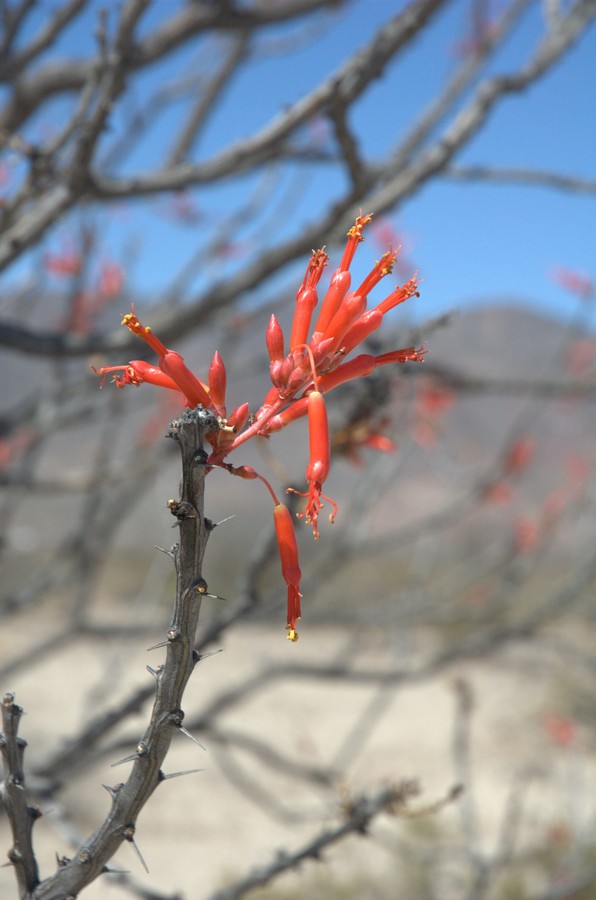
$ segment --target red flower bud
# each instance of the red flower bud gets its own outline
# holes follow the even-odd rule
[[[248,465],[243,465],[236,467],[229,465],[227,468],[228,472],[233,475],[248,480],[253,480],[260,477],[254,468]]]
[[[294,370],[295,365],[292,353],[291,354],[280,362],[275,361],[270,363],[270,375],[272,382],[278,390],[278,392],[285,391],[288,387],[289,378]]]
[[[208,380],[210,392],[210,398],[213,405],[225,416],[226,373],[224,364],[218,352],[215,351],[209,370]]]
[[[280,362],[285,358],[284,347],[284,338],[282,329],[276,317],[272,313],[266,332],[266,344],[271,362]]]
[[[239,432],[245,425],[249,415],[249,403],[244,403],[233,411],[227,418],[224,417],[223,427],[217,432],[214,443],[217,448],[224,450],[224,454],[230,451],[228,449],[235,440]]]
[[[246,402],[235,409],[227,418],[227,425],[234,428],[235,432],[239,432],[245,425],[249,415],[249,404]]]

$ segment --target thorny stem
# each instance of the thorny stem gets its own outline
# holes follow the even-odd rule
[[[39,883],[38,869],[32,845],[32,826],[40,814],[39,808],[27,806],[24,784],[23,759],[26,741],[17,736],[20,719],[23,712],[22,708],[14,703],[14,694],[6,693],[2,699],[2,725],[3,731],[0,735],[0,745],[4,766],[4,778],[1,791],[2,799],[8,815],[13,836],[13,845],[8,854],[9,861],[14,865],[19,891],[19,896],[24,897]]]
[[[176,601],[171,625],[167,633],[166,663],[152,671],[156,680],[156,694],[150,722],[135,751],[125,762],[132,761],[132,770],[126,783],[107,788],[112,800],[112,807],[104,822],[79,850],[74,859],[62,859],[55,874],[38,884],[37,871],[29,865],[26,876],[17,865],[20,896],[29,900],[60,900],[76,896],[102,872],[124,839],[134,844],[135,822],[141,810],[157,786],[164,778],[161,767],[170,745],[175,729],[181,727],[184,715],[181,707],[183,692],[199,656],[193,650],[202,597],[208,588],[201,576],[201,567],[211,525],[204,517],[204,489],[206,452],[203,448],[204,435],[218,428],[215,415],[197,406],[171,423],[169,434],[180,446],[182,458],[181,500],[170,500],[168,505],[179,525],[179,541],[172,550],[177,576]]]

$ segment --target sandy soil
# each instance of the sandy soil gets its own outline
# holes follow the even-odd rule
[[[544,720],[555,689],[546,663],[517,648],[488,660],[462,663],[429,682],[402,688],[378,689],[343,681],[279,680],[232,707],[219,718],[220,737],[198,734],[206,751],[179,735],[167,760],[166,771],[203,767],[204,771],[164,783],[139,818],[137,842],[151,872],[147,877],[130,847],[122,847],[112,865],[128,872],[148,887],[198,900],[253,867],[267,864],[279,849],[291,850],[340,818],[343,792],[374,791],[385,784],[405,778],[418,778],[423,792],[413,809],[442,798],[459,778],[453,755],[455,678],[466,678],[475,698],[472,726],[473,766],[467,773],[469,797],[475,797],[478,817],[473,829],[479,848],[490,851],[495,845],[516,776],[524,772],[528,788],[524,820],[534,835],[546,839],[550,828],[559,821],[591,822],[596,772],[581,744],[564,748],[545,737]],[[148,656],[144,646],[133,652],[83,641],[68,647],[51,661],[41,661],[3,687],[17,690],[17,700],[27,711],[20,731],[29,743],[26,760],[29,766],[68,736],[90,709],[117,702],[120,682],[145,683]],[[187,722],[220,693],[244,683],[254,672],[275,662],[327,662],[345,651],[346,635],[313,628],[307,639],[292,647],[270,629],[251,628],[226,639],[225,651],[201,663],[187,691]],[[64,810],[80,838],[91,833],[108,807],[109,797],[100,784],[112,784],[126,777],[126,765],[113,770],[109,763],[127,753],[126,745],[97,760],[90,771],[74,775],[63,796],[63,807],[48,808],[35,829],[35,844],[44,876],[53,870],[55,854],[71,854],[60,813]],[[325,857],[340,880],[370,872],[372,898],[381,872],[394,879],[401,840],[407,838],[409,824],[382,816],[378,821],[371,840],[353,836]],[[223,732],[268,742],[280,753],[309,766],[332,766],[338,777],[328,789],[270,769],[258,756],[221,742]],[[361,640],[357,665],[363,668],[397,664],[396,649],[378,632]],[[457,843],[465,803],[464,799],[440,812],[435,825]],[[83,893],[90,900],[112,900],[131,895],[104,878]],[[298,895],[311,896],[306,886],[317,867],[310,862],[277,883],[282,886],[298,885]],[[0,898],[16,897],[15,883],[9,867],[0,869]],[[145,710],[125,732],[131,751],[147,720]],[[5,820],[1,821],[0,846],[10,846]],[[97,682],[103,678],[105,697],[97,692]]]

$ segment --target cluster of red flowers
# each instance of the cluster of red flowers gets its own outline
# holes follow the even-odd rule
[[[206,438],[212,446],[207,465],[223,467],[232,474],[245,478],[258,478],[266,484],[274,501],[274,520],[283,574],[288,590],[287,630],[290,641],[297,641],[296,623],[300,617],[300,571],[294,525],[288,509],[280,503],[268,482],[249,466],[233,466],[225,462],[230,453],[255,436],[268,436],[303,416],[309,418],[310,456],[306,472],[308,486],[306,508],[300,515],[312,525],[315,538],[319,538],[318,513],[326,500],[332,507],[331,522],[337,506],[321,491],[330,469],[329,433],[324,395],[341,384],[371,374],[377,366],[423,360],[423,349],[407,348],[379,355],[361,354],[347,361],[348,355],[379,327],[386,313],[418,292],[415,278],[396,288],[374,308],[367,309],[367,295],[392,269],[398,251],[387,251],[356,290],[350,291],[351,277],[349,269],[364,228],[372,217],[359,215],[351,229],[340,265],[334,273],[311,332],[313,313],[318,300],[317,286],[328,260],[325,250],[314,250],[298,293],[288,348],[279,321],[272,314],[266,332],[266,344],[269,355],[272,386],[258,410],[250,416],[248,403],[244,403],[228,414],[226,410],[226,371],[221,357],[215,352],[206,382],[201,381],[187,368],[181,355],[169,349],[146,327],[141,324],[134,311],[124,316],[122,324],[146,341],[159,357],[157,366],[136,359],[123,366],[104,367],[96,371],[103,377],[111,372],[118,387],[146,382],[182,393],[189,408],[199,405],[214,411],[222,428]]]

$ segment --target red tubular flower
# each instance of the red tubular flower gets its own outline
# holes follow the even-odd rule
[[[302,285],[297,293],[296,306],[293,321],[290,342],[290,352],[307,342],[313,310],[318,301],[316,287],[328,260],[328,256],[324,250],[313,251]]]
[[[308,410],[308,397],[303,397],[293,402],[291,406],[269,419],[265,427],[264,433],[277,432],[292,422],[306,415]]]
[[[338,367],[333,372],[320,376],[319,381],[319,388],[325,393],[340,385],[356,378],[365,377],[371,374],[376,367],[376,358],[369,354],[361,354]]]
[[[355,293],[351,293],[346,296],[328,325],[323,335],[322,340],[331,339],[331,349],[340,349],[344,337],[350,328],[364,312],[366,308],[366,297],[360,294]]]
[[[298,550],[292,517],[287,507],[278,503],[274,508],[274,521],[283,577],[286,583],[288,591],[287,600],[287,621],[288,639],[293,642],[298,640],[296,625],[301,616],[300,598],[301,600],[300,588],[301,572],[298,560]]]
[[[408,361],[414,361],[423,362],[425,352],[424,348],[417,349],[413,348],[406,348],[375,356],[368,354],[362,354],[341,365],[331,372],[319,377],[319,388],[325,393],[349,381],[362,377],[366,377],[372,373],[377,366],[393,363],[398,363],[402,364]]]
[[[298,295],[297,299],[290,340],[290,350],[294,350],[298,346],[303,345],[306,341],[308,336],[312,314],[317,303],[317,293],[315,287],[309,287],[302,290]]]
[[[329,288],[322,303],[318,318],[313,333],[313,341],[323,334],[347,293],[350,287],[351,281],[351,276],[349,271],[341,271],[339,268],[332,277]]]
[[[309,429],[310,460],[306,470],[306,477],[309,484],[309,489],[307,493],[303,494],[290,489],[294,493],[307,497],[306,510],[298,516],[305,517],[307,523],[312,524],[314,539],[319,540],[318,521],[319,512],[323,504],[321,498],[329,502],[333,510],[328,519],[332,524],[337,513],[337,506],[333,500],[322,493],[322,485],[328,476],[330,468],[330,455],[328,422],[325,401],[322,393],[318,390],[314,390],[308,395],[307,402]]]
[[[332,319],[337,312],[350,287],[351,279],[349,269],[359,242],[363,242],[362,230],[372,219],[371,215],[360,215],[356,219],[355,224],[349,230],[347,234],[348,238],[342,259],[338,268],[332,277],[329,288],[322,304],[318,319],[313,332],[313,341],[316,342],[327,329]]]
[[[320,391],[314,390],[308,396],[307,401],[309,426],[310,460],[306,470],[307,481],[322,484],[328,476],[330,467],[328,421],[325,402],[323,395]]]
[[[355,291],[350,291],[350,267],[364,228],[372,218],[361,214],[348,232],[346,246],[339,266],[333,275],[309,339],[314,308],[317,303],[317,287],[328,258],[324,249],[314,251],[297,294],[288,352],[282,329],[275,316],[270,317],[265,336],[272,384],[257,411],[250,417],[247,402],[238,407],[226,418],[226,371],[218,352],[213,356],[206,385],[189,370],[180,354],[167,348],[137,317],[133,307],[121,322],[147,343],[158,356],[158,366],[136,360],[124,366],[110,366],[96,370],[103,380],[111,372],[118,387],[146,382],[181,393],[189,406],[201,405],[219,416],[219,429],[206,438],[212,449],[207,460],[209,470],[219,467],[240,478],[263,481],[274,502],[274,519],[283,575],[288,591],[287,629],[290,641],[298,640],[296,625],[300,615],[300,570],[292,515],[278,500],[266,479],[249,466],[234,466],[226,461],[231,453],[256,436],[268,436],[307,414],[309,427],[309,459],[306,471],[307,486],[305,511],[300,514],[312,527],[315,539],[319,539],[318,518],[324,503],[330,504],[332,523],[337,512],[336,503],[321,492],[330,470],[330,439],[324,394],[351,380],[370,375],[377,366],[423,360],[425,348],[404,348],[375,356],[367,353],[346,359],[381,323],[386,312],[417,292],[416,277],[395,289],[373,309],[367,310],[367,295],[391,270],[397,254],[392,249],[385,253]],[[344,441],[345,451],[354,453],[360,445],[386,451],[393,449],[393,442],[382,434],[377,433],[368,422],[357,434],[352,427]]]
[[[366,297],[371,290],[379,283],[381,279],[392,272],[394,263],[397,256],[397,251],[390,250],[383,254],[383,255],[359,287],[356,292]]]
[[[363,216],[361,212],[357,217],[354,224],[347,233],[348,239],[340,265],[339,270],[344,271],[348,270],[357,248],[358,244],[364,240],[362,233],[364,227],[372,221],[372,216],[370,213]]]
[[[365,312],[352,324],[346,333],[341,343],[343,351],[345,355],[349,354],[353,349],[361,343],[374,331],[380,326],[384,315],[377,309],[373,309]]]
[[[150,328],[142,326],[135,314],[133,305],[130,313],[124,316],[122,322],[132,332],[145,340],[159,356],[159,366],[162,372],[167,375],[174,381],[185,396],[190,406],[201,405],[208,409],[211,405],[211,401],[205,385],[197,379],[185,364],[182,356],[178,353],[169,349],[152,333]]]
[[[384,314],[406,300],[413,296],[419,296],[418,287],[418,278],[415,276],[403,285],[396,287],[394,291],[377,306],[377,309]]]
[[[424,362],[424,356],[426,353],[425,345],[417,349],[413,347],[392,351],[375,357],[377,365],[384,365],[394,363],[398,363],[402,364],[409,361]]]
[[[132,360],[127,365],[92,368],[95,373],[101,376],[101,387],[103,385],[106,375],[113,372],[122,372],[122,376],[114,375],[113,381],[118,388],[123,388],[128,384],[138,386],[143,383],[150,383],[174,391],[180,392],[180,388],[170,377],[166,375],[157,367],[151,365],[143,360]]]

